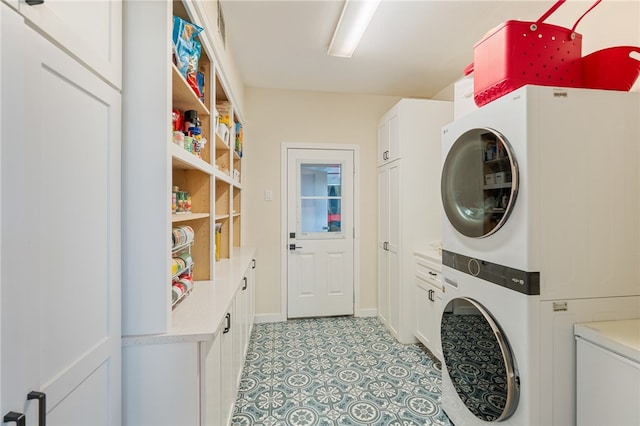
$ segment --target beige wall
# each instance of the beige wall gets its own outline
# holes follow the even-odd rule
[[[245,111],[246,117],[244,155],[242,169],[243,195],[243,245],[257,246],[259,266],[257,270],[256,315],[271,316],[270,320],[281,314],[281,280],[287,277],[281,277],[281,234],[286,231],[281,229],[281,143],[325,143],[358,145],[360,152],[360,279],[360,306],[355,309],[377,309],[376,233],[377,213],[377,183],[376,164],[377,120],[398,101],[398,97],[321,93],[247,88],[245,92]],[[264,190],[273,190],[273,201],[265,201]]]

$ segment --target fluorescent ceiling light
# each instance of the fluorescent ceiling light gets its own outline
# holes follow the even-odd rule
[[[370,22],[381,0],[346,0],[344,6],[342,13],[337,25],[327,52],[329,55],[334,56],[350,58],[355,50]]]

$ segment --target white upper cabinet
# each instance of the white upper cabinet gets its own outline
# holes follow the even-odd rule
[[[395,106],[383,117],[379,123],[378,130],[378,155],[377,164],[382,165],[401,157],[400,148],[400,138],[399,113],[399,106]]]
[[[38,4],[29,4],[32,0],[10,0],[9,4],[15,7],[17,3],[19,13],[23,15],[28,22],[49,38],[55,40],[61,47],[102,77],[118,89],[122,88],[122,0],[65,1],[45,0]]]

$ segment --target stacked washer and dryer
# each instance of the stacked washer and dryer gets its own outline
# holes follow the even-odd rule
[[[640,98],[639,93],[532,86],[525,86],[460,118],[443,129],[442,201],[445,213],[443,221],[443,274],[445,286],[441,324],[443,367],[442,401],[445,412],[456,426],[498,422],[507,425],[575,425],[575,358],[574,323],[640,317]]]

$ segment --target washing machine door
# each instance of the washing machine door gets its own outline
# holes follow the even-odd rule
[[[464,236],[476,238],[487,237],[495,232],[507,221],[515,203],[518,187],[518,168],[511,146],[503,135],[495,130],[487,128],[476,128],[463,133],[452,145],[443,164],[441,184],[441,196],[445,213],[450,224]]]
[[[488,422],[505,420],[513,414],[518,404],[520,386],[516,363],[508,341],[502,330],[488,311],[478,302],[469,298],[455,298],[448,303],[443,313],[441,324],[441,337],[444,362],[450,379],[459,397],[472,414],[484,421]]]

